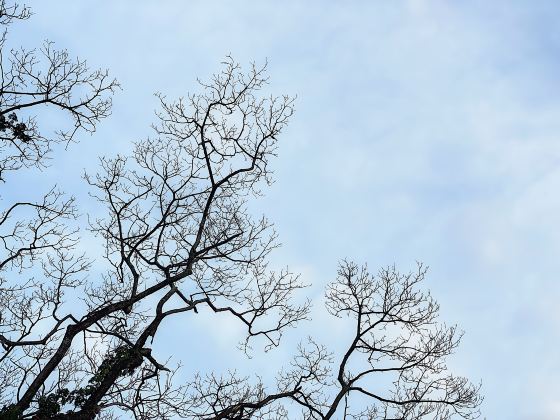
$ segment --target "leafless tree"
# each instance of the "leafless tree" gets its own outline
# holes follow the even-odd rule
[[[77,132],[81,130],[93,132],[98,122],[109,115],[111,106],[111,94],[118,86],[117,82],[110,79],[106,70],[90,71],[85,61],[72,60],[66,50],[56,50],[51,42],[45,42],[40,51],[8,48],[8,26],[15,20],[24,20],[30,17],[30,9],[14,4],[10,5],[4,0],[0,3],[0,24],[4,29],[0,37],[0,60],[1,90],[0,105],[0,180],[4,180],[7,172],[30,166],[43,166],[54,143],[73,141]],[[73,123],[67,128],[60,128],[51,134],[40,131],[37,115],[41,108],[49,106],[64,112],[71,117]]]
[[[347,315],[354,319],[355,336],[340,360],[312,339],[302,344],[290,367],[278,374],[274,392],[261,382],[229,374],[194,375],[192,382],[177,385],[173,378],[175,369],[151,350],[159,328],[168,318],[196,314],[203,308],[232,317],[245,326],[244,349],[255,341],[264,342],[265,349],[279,345],[283,332],[309,316],[309,301],[297,302],[296,293],[307,285],[288,270],[276,272],[269,269],[269,254],[278,244],[271,223],[265,218],[253,218],[246,205],[271,179],[270,159],[275,155],[278,138],[293,113],[292,97],[267,97],[261,93],[267,82],[265,68],[254,65],[245,73],[229,56],[209,82],[200,82],[200,92],[175,101],[159,96],[161,108],[153,137],[135,143],[132,155],[101,159],[99,173],[85,176],[95,199],[105,208],[103,215],[90,218],[89,232],[79,232],[73,220],[77,217],[74,201],[54,188],[39,202],[17,202],[0,214],[4,248],[0,270],[0,419],[67,419],[116,418],[122,412],[139,419],[269,419],[292,418],[295,409],[306,419],[356,418],[365,419],[475,418],[480,400],[477,387],[447,374],[444,359],[459,345],[460,333],[437,323],[437,303],[416,289],[426,270],[404,276],[389,268],[375,277],[351,263],[342,263],[337,281],[327,289],[327,310],[336,317]],[[110,95],[117,86],[104,71],[89,72],[84,62],[69,60],[68,55],[46,44],[39,59],[34,52],[9,52],[10,67],[2,72],[0,173],[43,164],[53,142],[70,142],[79,130],[91,131],[110,111]],[[54,137],[41,134],[36,117],[28,113],[48,104],[72,117],[74,126]],[[94,234],[102,241],[104,253],[103,275],[98,264],[76,250],[78,234]],[[0,2],[0,22],[5,25],[29,17],[29,10]],[[361,410],[353,410],[354,401],[360,404],[369,399]],[[389,382],[376,382],[375,378],[387,376]],[[41,62],[47,71],[36,70]]]
[[[327,287],[326,305],[330,314],[336,317],[350,317],[354,323],[354,335],[342,355],[335,357],[324,347],[309,339],[309,345],[301,347],[289,370],[280,373],[277,378],[277,392],[267,394],[261,381],[251,386],[247,379],[233,376],[197,378],[190,402],[192,418],[211,419],[287,418],[290,406],[299,407],[303,419],[329,419],[338,418],[362,420],[387,419],[434,419],[443,420],[455,418],[472,419],[479,417],[478,407],[482,399],[479,394],[479,387],[469,383],[467,379],[448,374],[444,359],[456,349],[461,337],[456,328],[440,324],[437,319],[438,305],[429,295],[419,291],[417,286],[424,278],[427,269],[420,263],[416,272],[401,274],[393,267],[382,269],[377,276],[370,275],[365,266],[361,268],[351,262],[344,261],[340,265],[337,280]]]

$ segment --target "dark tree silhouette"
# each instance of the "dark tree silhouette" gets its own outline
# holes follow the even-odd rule
[[[266,349],[279,345],[283,332],[309,316],[309,301],[298,302],[294,295],[306,285],[291,272],[268,270],[268,255],[278,244],[271,223],[265,218],[253,218],[247,209],[248,202],[271,180],[270,160],[275,154],[278,138],[293,113],[292,97],[267,97],[260,92],[267,82],[265,68],[254,65],[245,73],[229,56],[209,82],[200,82],[200,92],[175,101],[159,96],[161,107],[154,137],[135,143],[132,155],[101,159],[99,173],[85,176],[94,196],[105,209],[103,216],[90,220],[89,230],[103,241],[106,265],[100,280],[92,269],[93,261],[75,251],[79,235],[72,222],[76,217],[75,202],[54,188],[39,202],[16,202],[0,215],[4,248],[0,269],[0,418],[57,419],[117,418],[120,413],[139,419],[274,419],[300,417],[307,419],[355,418],[366,419],[476,418],[480,400],[477,387],[447,373],[444,360],[459,344],[460,333],[437,322],[438,304],[415,288],[426,273],[422,265],[416,273],[403,275],[390,267],[375,276],[349,262],[342,262],[337,280],[326,289],[327,310],[334,316],[351,316],[355,333],[344,354],[337,357],[311,339],[301,347],[289,368],[278,373],[275,390],[235,375],[195,375],[190,383],[178,384],[172,379],[175,371],[151,349],[160,326],[171,317],[197,314],[202,307],[231,317],[245,326],[244,347],[263,341]],[[0,104],[2,143],[0,162],[1,173],[43,164],[53,142],[70,142],[79,130],[93,131],[98,121],[110,113],[110,95],[117,86],[104,71],[89,72],[84,62],[69,60],[68,55],[46,43],[39,57],[33,52],[1,52],[11,64],[4,70]],[[53,137],[42,134],[34,113],[40,106],[52,106],[73,118],[74,126]],[[4,25],[30,16],[27,9],[0,2],[0,22]]]
[[[102,70],[90,71],[85,61],[71,59],[67,51],[55,49],[51,42],[45,42],[40,50],[7,49],[8,26],[15,20],[24,20],[30,17],[29,8],[9,4],[3,0],[0,3],[0,23],[4,28],[0,40],[0,70],[2,78],[0,88],[0,180],[4,180],[5,172],[33,165],[43,166],[53,143],[73,141],[76,133],[82,130],[93,132],[97,123],[109,115],[111,106],[111,94],[119,85],[109,78],[107,71]],[[37,116],[40,109],[48,106],[53,107],[71,116],[73,123],[67,128],[61,128],[54,133],[47,134],[40,131]]]
[[[186,417],[210,419],[288,418],[288,403],[301,409],[301,419],[435,419],[442,420],[456,418],[472,419],[480,417],[477,408],[480,404],[479,387],[469,383],[467,379],[449,375],[444,360],[458,346],[461,335],[455,327],[447,327],[437,322],[438,304],[428,295],[416,289],[427,270],[420,263],[416,272],[401,274],[392,267],[380,270],[377,276],[371,275],[366,268],[344,260],[340,265],[337,280],[327,287],[326,305],[330,314],[337,317],[347,316],[354,320],[354,335],[344,354],[334,357],[325,346],[319,345],[310,339],[308,346],[301,346],[289,369],[277,375],[277,393],[267,394],[262,383],[251,386],[246,379],[233,376],[197,378]]]

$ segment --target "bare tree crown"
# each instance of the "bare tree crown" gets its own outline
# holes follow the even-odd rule
[[[201,316],[200,308],[232,317],[245,327],[242,349],[261,343],[265,350],[280,345],[283,332],[309,317],[310,302],[296,298],[305,283],[289,270],[270,271],[269,253],[279,245],[272,224],[264,217],[253,217],[247,205],[272,180],[271,163],[280,137],[295,109],[290,96],[266,96],[266,66],[251,65],[246,72],[229,56],[208,82],[199,81],[198,92],[174,101],[158,94],[160,105],[153,136],[136,142],[130,155],[101,158],[98,172],[84,176],[92,194],[104,211],[89,220],[89,230],[78,231],[75,199],[54,188],[40,199],[11,203],[0,214],[0,419],[112,419],[124,414],[139,419],[275,419],[299,417],[306,419],[427,419],[476,418],[480,401],[478,389],[463,378],[448,374],[444,359],[456,349],[462,335],[454,328],[438,323],[436,301],[417,289],[426,272],[421,264],[416,272],[404,275],[389,267],[375,276],[351,262],[341,263],[336,281],[327,287],[326,307],[334,317],[350,317],[354,334],[340,358],[312,339],[302,343],[290,366],[278,373],[274,389],[260,382],[230,374],[196,374],[188,384],[176,384],[173,362],[159,359],[152,346],[161,325],[171,317]],[[68,53],[47,42],[40,51],[6,50],[7,28],[0,41],[2,84],[0,88],[0,178],[25,167],[43,167],[53,143],[74,141],[78,132],[93,132],[98,122],[110,114],[111,95],[119,86],[104,70],[90,71],[83,61],[69,59]],[[39,119],[42,107],[49,107],[71,119],[71,127],[49,135],[42,129]],[[103,246],[103,263],[77,253],[78,235],[97,235]],[[0,0],[0,24],[5,26],[30,17],[30,10]]]
[[[71,59],[67,50],[57,50],[52,42],[45,42],[39,50],[7,49],[8,26],[15,21],[28,19],[31,14],[30,9],[2,0],[0,4],[0,23],[4,29],[0,37],[0,71],[1,75],[0,118],[0,180],[5,180],[6,172],[29,166],[44,166],[52,145],[61,142],[71,142],[80,131],[94,132],[97,122],[110,115],[111,103],[111,95],[119,86],[115,80],[110,78],[106,70],[90,70],[85,61]],[[41,109],[47,107],[60,110],[71,118],[72,122],[68,128],[61,128],[52,133],[45,133],[41,128],[37,117]]]

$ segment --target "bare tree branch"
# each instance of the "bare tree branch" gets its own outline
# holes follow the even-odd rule
[[[311,338],[300,346],[290,365],[278,373],[273,386],[234,373],[203,375],[193,371],[193,381],[181,385],[174,382],[177,368],[151,348],[160,328],[172,317],[227,315],[245,328],[240,347],[247,352],[256,343],[266,350],[280,345],[283,333],[309,317],[310,302],[297,296],[307,285],[288,269],[269,270],[269,254],[278,246],[277,235],[266,217],[253,217],[247,206],[272,181],[271,160],[276,154],[277,142],[295,110],[291,96],[266,96],[266,65],[251,64],[246,72],[230,57],[226,57],[221,69],[206,82],[199,81],[199,91],[174,101],[158,94],[160,105],[154,136],[137,142],[129,156],[101,157],[98,173],[85,175],[92,197],[103,206],[103,213],[89,219],[89,231],[80,233],[75,200],[54,188],[38,200],[28,199],[9,204],[0,216],[0,419],[113,419],[123,412],[138,419],[287,419],[299,413],[302,419],[425,419],[477,418],[480,400],[478,387],[448,373],[445,360],[458,346],[462,333],[437,321],[438,304],[429,295],[416,290],[426,274],[422,264],[415,273],[403,274],[390,267],[374,275],[350,262],[341,263],[337,280],[327,288],[326,299],[329,314],[352,319],[353,338],[339,357]],[[40,51],[6,50],[7,28],[0,42],[0,179],[6,181],[6,172],[44,166],[53,143],[74,141],[78,131],[94,132],[98,122],[110,114],[111,95],[119,86],[104,70],[90,71],[84,61],[70,59],[66,51],[57,50],[48,41]],[[45,106],[71,118],[71,126],[51,135],[41,130],[40,117]],[[103,245],[103,263],[76,252],[79,235],[95,235]],[[29,9],[0,1],[0,24],[5,26],[30,17]]]

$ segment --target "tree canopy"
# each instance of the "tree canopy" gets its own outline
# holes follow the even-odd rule
[[[438,304],[419,288],[427,270],[421,263],[414,272],[402,273],[390,266],[374,274],[350,261],[341,261],[336,279],[326,287],[326,309],[333,317],[349,317],[354,332],[344,354],[337,355],[312,338],[303,341],[291,364],[277,374],[273,390],[261,380],[220,373],[200,376],[191,365],[192,381],[182,384],[174,380],[175,371],[151,349],[160,326],[172,317],[200,316],[201,307],[230,317],[245,327],[244,348],[256,341],[267,349],[281,345],[282,333],[310,317],[310,302],[296,297],[307,283],[289,270],[270,270],[270,254],[279,244],[271,222],[264,217],[255,218],[246,206],[273,180],[269,162],[275,157],[279,140],[295,109],[292,96],[267,96],[266,65],[251,64],[246,71],[231,57],[227,57],[216,74],[200,83],[195,92],[175,100],[161,95],[154,136],[133,143],[130,154],[101,158],[98,172],[84,176],[86,185],[105,211],[81,227],[75,199],[54,188],[46,192],[41,200],[10,203],[0,214],[2,249],[0,265],[0,418],[61,419],[117,418],[268,419],[290,418],[419,419],[477,418],[480,401],[479,387],[448,373],[444,359],[458,347],[461,332],[438,321]],[[75,141],[79,133],[90,132],[111,112],[111,95],[120,87],[105,70],[93,70],[50,42],[33,51],[5,49],[9,25],[30,18],[30,9],[4,1],[0,3],[2,78],[0,97],[0,178],[9,186],[15,171],[44,168],[54,143]],[[46,134],[39,120],[43,107],[51,107],[69,118],[71,126]],[[104,263],[76,250],[81,236],[92,234],[103,241]],[[92,268],[100,263],[105,268],[101,278],[91,278]],[[363,406],[355,411],[348,402],[356,400]]]

